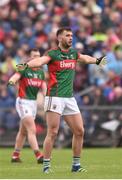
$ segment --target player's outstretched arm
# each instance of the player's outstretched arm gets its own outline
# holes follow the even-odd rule
[[[106,56],[103,56],[99,58],[96,58],[88,55],[84,55],[80,54],[79,57],[78,61],[82,63],[89,64],[95,64],[103,66],[103,65],[107,64]]]
[[[48,56],[44,56],[37,58],[33,58],[33,60],[32,60],[27,63],[28,67],[39,67],[45,64],[49,64],[47,63],[49,62],[51,58]]]
[[[21,77],[21,73],[20,75],[17,71],[14,75],[12,75],[8,81],[7,85],[9,86],[10,85],[11,86],[16,84],[17,81],[18,83],[18,81]]]
[[[52,59],[48,56],[41,56],[43,57],[34,58],[28,62],[27,63],[17,64],[16,67],[17,72],[18,71],[22,71],[29,67],[40,67],[45,64],[49,64],[47,63]]]

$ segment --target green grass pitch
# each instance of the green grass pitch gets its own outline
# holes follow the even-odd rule
[[[32,149],[23,149],[22,153],[21,154],[21,159],[24,161],[20,164],[13,164],[10,162],[12,151],[14,149],[8,148],[0,148],[0,179],[122,179],[122,149],[120,148],[117,149],[113,148],[101,148],[103,149],[94,148],[88,149],[84,148],[82,156],[81,164],[87,169],[87,172],[83,173],[79,172],[80,173],[71,173],[71,169],[72,153],[71,149],[58,149],[53,151],[51,165],[52,163],[52,168],[53,172],[49,174],[44,174],[42,171],[42,165],[37,164],[32,151],[30,150]]]

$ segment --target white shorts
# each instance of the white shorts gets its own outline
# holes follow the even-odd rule
[[[26,117],[27,116],[32,116],[35,120],[37,109],[37,102],[34,100],[23,99],[19,97],[16,99],[16,109],[19,115],[20,119],[22,119]]]
[[[45,97],[44,110],[47,111],[51,111],[56,112],[62,115],[70,115],[80,113],[80,111],[78,107],[77,103],[74,97],[69,98],[57,97],[51,97],[47,96]]]

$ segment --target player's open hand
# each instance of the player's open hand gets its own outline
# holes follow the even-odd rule
[[[14,86],[16,84],[12,81],[8,81],[7,86],[9,87],[10,86]]]
[[[103,57],[97,58],[96,64],[102,66],[100,67],[104,67],[107,63],[107,59],[106,56],[101,56]]]

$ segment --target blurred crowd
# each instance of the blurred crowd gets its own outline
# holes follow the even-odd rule
[[[16,89],[12,88],[7,88],[6,83],[8,79],[15,71],[16,64],[21,62],[21,60],[26,59],[27,51],[31,48],[39,48],[41,55],[47,50],[57,45],[55,33],[59,27],[66,26],[70,26],[74,32],[73,47],[82,53],[97,57],[105,55],[107,56],[107,66],[103,69],[95,65],[85,65],[77,64],[76,71],[76,78],[74,84],[74,92],[80,108],[85,105],[97,106],[98,105],[121,105],[122,99],[122,0],[47,0],[0,0],[0,125],[1,129],[9,129],[18,127],[18,117],[14,109],[16,94]],[[93,87],[92,91],[82,96],[78,93],[87,88]],[[91,116],[89,113],[85,112],[86,123],[88,120],[88,127],[90,117],[93,117],[93,122],[96,115]],[[43,67],[46,74],[46,78],[48,82],[47,68]],[[122,115],[115,114],[116,118],[121,117]],[[106,120],[110,119],[108,114]],[[5,112],[1,109],[6,109]],[[12,110],[9,110],[10,106]]]

